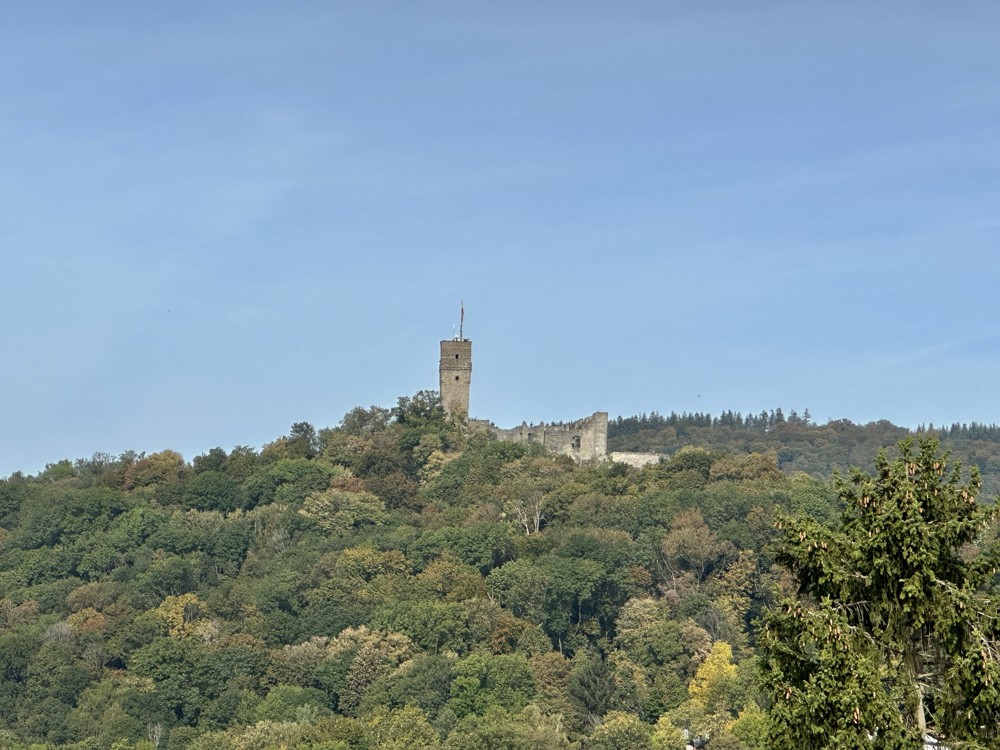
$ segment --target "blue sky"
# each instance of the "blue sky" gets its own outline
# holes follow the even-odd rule
[[[1000,339],[995,310],[1000,214],[1000,5],[985,2],[785,3],[564,2],[284,3],[245,1],[211,3],[41,2],[8,9],[0,33],[0,476],[94,453],[175,449],[189,459],[215,446],[263,445],[302,419],[327,427],[356,405],[393,405],[397,396],[437,386],[437,341],[451,336],[464,298],[467,336],[474,341],[472,413],[503,425],[611,413],[809,408],[814,419],[890,420],[900,425],[1000,420]]]

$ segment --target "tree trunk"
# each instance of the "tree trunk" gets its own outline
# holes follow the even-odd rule
[[[913,709],[912,719],[920,732],[921,741],[926,734],[927,729],[924,703],[923,668],[921,653],[922,645],[922,639],[919,631],[915,634],[911,632],[908,641],[908,649],[904,660],[905,670],[914,690],[915,702]]]

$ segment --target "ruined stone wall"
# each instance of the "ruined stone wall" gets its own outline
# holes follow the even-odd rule
[[[463,419],[467,418],[469,413],[471,373],[472,369],[472,342],[468,339],[454,339],[440,342],[439,382],[442,405],[447,415]]]
[[[613,461],[617,463],[623,463],[636,468],[642,468],[648,465],[659,463],[661,459],[665,458],[666,454],[656,453],[624,452],[612,452],[609,457]]]
[[[499,428],[487,422],[486,427],[501,440],[524,443],[538,443],[551,452],[570,456],[577,461],[602,460],[607,456],[608,413],[604,412],[595,412],[592,416],[569,423],[560,423],[531,425],[524,423],[518,427],[507,429]],[[482,426],[482,422],[477,420],[477,426]]]

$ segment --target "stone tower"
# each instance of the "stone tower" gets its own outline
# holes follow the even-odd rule
[[[440,342],[440,363],[439,370],[441,399],[443,408],[448,416],[464,420],[468,419],[469,411],[471,374],[472,370],[471,340],[460,337]]]

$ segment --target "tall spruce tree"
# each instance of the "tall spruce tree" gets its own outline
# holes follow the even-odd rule
[[[975,467],[963,481],[960,464],[951,465],[935,439],[925,439],[915,447],[911,439],[900,442],[896,459],[879,452],[873,475],[854,469],[848,479],[835,479],[844,510],[839,529],[830,529],[807,519],[782,519],[783,541],[777,558],[797,576],[799,599],[782,602],[765,617],[766,675],[773,701],[771,743],[774,750],[812,748],[916,748],[928,730],[943,738],[950,748],[995,748],[1000,746],[1000,621],[997,598],[986,590],[996,570],[996,557],[976,544],[993,513],[975,502],[981,483]]]

